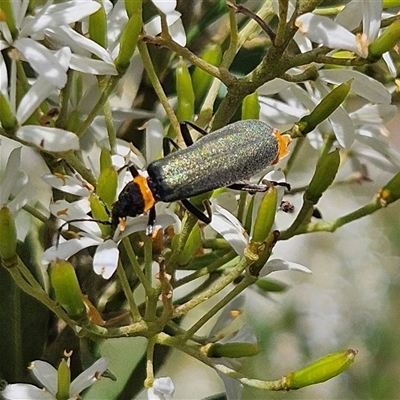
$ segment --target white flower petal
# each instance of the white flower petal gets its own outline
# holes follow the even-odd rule
[[[346,111],[342,107],[338,107],[330,116],[329,119],[334,133],[340,145],[341,146],[348,149],[350,148],[354,141],[354,137],[355,133],[353,122]]]
[[[44,150],[54,152],[65,152],[71,150],[79,150],[79,138],[72,132],[56,128],[31,125],[26,125],[19,128],[16,134],[17,137],[22,140],[33,144]]]
[[[182,46],[186,46],[186,35],[182,21],[180,17],[174,22],[170,24],[172,25],[169,25],[169,32],[173,40],[177,43]],[[167,15],[167,23],[168,21],[168,17],[172,14],[168,14],[170,15]]]
[[[14,42],[13,46],[19,50],[24,56],[36,73],[44,77],[56,87],[61,88],[65,85],[67,78],[66,72],[68,65],[62,65],[59,59],[49,50],[38,42],[28,38],[21,38],[23,39],[18,39]]]
[[[259,277],[263,277],[273,272],[279,271],[290,270],[298,271],[306,273],[312,273],[312,271],[303,265],[285,260],[279,259],[275,259],[268,261],[266,265],[264,266],[260,272],[260,273]]]
[[[52,187],[64,192],[84,197],[89,196],[91,192],[87,187],[83,186],[83,182],[75,177],[70,175],[58,176],[54,175],[50,173],[45,173],[47,174],[42,175],[41,179]]]
[[[230,324],[242,313],[245,301],[245,295],[240,295],[230,302],[223,309],[216,322],[210,331],[208,335],[209,338],[212,338],[217,335],[220,331],[224,329]]]
[[[147,164],[159,158],[162,153],[163,128],[163,126],[160,120],[155,118],[153,118],[148,121],[146,129],[146,158]]]
[[[70,203],[64,200],[60,200],[50,204],[50,209],[51,213],[57,217],[69,222],[70,224],[87,233],[95,239],[97,238],[101,243],[101,231],[97,223],[86,214],[90,211],[90,206],[89,202],[87,198],[84,198],[78,201]],[[84,221],[78,221],[80,220],[86,220]]]
[[[72,381],[70,388],[70,396],[74,398],[79,398],[79,394],[85,389],[90,386],[98,380],[101,375],[105,372],[108,366],[109,362],[106,358],[102,357],[93,364]]]
[[[8,204],[10,211],[13,214],[17,213],[22,207],[26,205],[34,192],[33,193],[32,187],[28,186],[25,184],[19,192]],[[26,176],[26,183],[28,179]]]
[[[25,94],[21,100],[18,106],[16,117],[19,123],[22,124],[29,118],[40,105],[46,99],[53,93],[56,87],[49,81],[43,76],[39,76],[36,81],[29,90]]]
[[[42,256],[41,260],[41,264],[46,265],[59,259],[65,260],[69,259],[73,255],[86,248],[91,246],[95,246],[99,245],[100,241],[87,237],[83,237],[79,239],[72,239],[65,242],[61,243],[57,246],[53,246],[45,251]]]
[[[121,233],[118,227],[116,231],[113,239],[117,242],[135,232],[145,231],[148,225],[148,215],[142,215],[135,218],[128,217],[126,223],[126,229]],[[175,214],[169,213],[165,209],[164,213],[157,213],[156,224],[154,228],[155,230],[158,227],[165,227],[176,224],[179,219]]]
[[[7,67],[4,60],[2,53],[0,53],[0,91],[7,100],[8,98],[8,78]]]
[[[356,44],[356,38],[354,34],[328,18],[310,13],[306,13],[296,19],[296,25],[301,33],[313,42],[327,46],[333,49],[344,49],[352,51],[361,56],[358,48]]]
[[[223,237],[232,247],[238,255],[243,255],[246,247],[248,243],[248,237],[239,221],[230,213],[226,210],[216,204],[213,204],[213,211],[212,220],[210,226],[216,231],[223,236]]]
[[[397,114],[397,107],[393,105],[387,104],[367,104],[355,111],[350,114],[351,118],[356,125],[375,124],[381,125],[389,121],[394,118]]]
[[[153,4],[162,12],[165,14],[168,14],[174,11],[176,7],[176,0],[152,0]]]
[[[372,78],[368,77],[368,76],[357,71],[346,69],[336,69],[334,70],[321,70],[319,73],[322,80],[338,85],[351,79],[354,79],[351,85],[351,91],[368,100],[374,103],[378,103],[391,104],[391,95],[388,89],[383,84]]]
[[[335,19],[335,22],[341,25],[345,28],[351,31],[358,27],[360,24],[362,19],[363,9],[360,5],[360,0],[353,0],[347,4],[342,11],[340,11]]]
[[[293,83],[286,81],[280,78],[276,78],[262,85],[257,91],[258,94],[261,95],[267,96],[274,95],[294,85]]]
[[[107,240],[99,245],[93,258],[93,269],[97,275],[101,275],[105,279],[109,279],[114,273],[117,268],[117,266],[119,255],[118,244],[111,240]]]
[[[7,203],[14,187],[15,183],[17,180],[20,173],[20,169],[21,155],[22,147],[19,147],[13,150],[12,150],[7,161],[6,167],[4,172],[3,179],[1,183],[0,202],[0,207]]]
[[[71,55],[70,65],[71,69],[79,71],[85,73],[96,75],[117,75],[118,73],[116,69],[112,63],[107,63],[101,60],[97,60],[82,56],[74,54]]]
[[[63,25],[68,25],[72,23],[83,19],[95,12],[102,6],[95,1],[86,1],[76,0],[74,1],[69,1],[53,5],[46,7],[45,12],[37,14],[34,18],[26,23],[21,30],[21,35],[24,36],[30,35],[45,28],[56,27]]]
[[[1,396],[6,400],[54,400],[54,396],[50,393],[30,384],[17,383],[15,384],[11,384],[6,386],[5,390],[1,392]]]
[[[375,151],[379,153],[388,161],[399,168],[400,168],[400,152],[395,148],[388,143],[382,140],[377,137],[371,136],[370,132],[367,130],[360,129],[356,136],[356,140],[361,143],[369,147]]]
[[[112,65],[113,60],[109,52],[97,43],[91,40],[80,34],[70,27],[71,26],[66,25],[65,26],[61,26],[50,29],[46,29],[45,34],[53,41],[55,41],[62,46],[68,46],[75,54],[86,55],[93,54],[97,56],[102,60]]]
[[[50,364],[44,361],[38,360],[32,362],[31,370],[33,374],[40,383],[51,393],[55,395],[57,391],[57,385],[58,373],[56,369]]]
[[[157,378],[154,380],[153,387],[148,390],[148,399],[150,400],[154,399],[156,400],[161,399],[165,399],[164,395],[173,396],[175,390],[173,382],[171,378],[169,377],[163,377],[161,378]]]
[[[363,12],[363,32],[366,36],[368,40],[368,44],[374,41],[378,36],[379,30],[380,30],[382,9],[382,0],[363,0],[363,5],[361,5]]]

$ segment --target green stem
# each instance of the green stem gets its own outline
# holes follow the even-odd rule
[[[170,104],[166,95],[159,80],[150,56],[147,46],[143,41],[139,40],[137,44],[140,53],[144,67],[147,73],[153,88],[157,95],[160,102],[164,108],[171,124],[176,134],[180,139],[181,133],[180,129],[179,122],[173,109]]]
[[[344,225],[352,222],[366,216],[371,214],[384,207],[377,198],[371,201],[371,202],[352,212],[335,220],[329,222],[327,221],[321,221],[314,223],[310,223],[306,225],[297,231],[296,234],[301,234],[305,233],[318,232],[322,231],[333,232],[340,227]],[[286,240],[285,236],[282,240]],[[281,237],[278,239],[281,240]]]
[[[189,283],[198,278],[207,275],[212,272],[216,270],[235,258],[237,255],[235,251],[231,251],[226,254],[217,260],[213,262],[207,266],[200,269],[180,279],[175,282],[174,287],[175,288],[179,287],[185,284]]]
[[[69,70],[67,74],[68,77],[66,85],[61,89],[60,94],[61,101],[60,106],[60,110],[55,126],[62,129],[67,129],[68,125],[68,108],[71,94],[72,90],[72,86],[74,75],[74,70]]]
[[[107,101],[103,108],[108,136],[110,147],[112,154],[116,154],[116,139],[117,137],[114,124],[112,113],[109,103]]]
[[[135,273],[137,277],[143,286],[144,289],[146,293],[146,295],[148,295],[152,294],[154,290],[145,274],[144,274],[140,265],[138,262],[135,254],[129,239],[128,237],[127,237],[123,239],[122,243],[129,259]]]
[[[194,297],[187,302],[176,308],[174,314],[174,318],[187,314],[187,312],[206,301],[210,298],[219,293],[224,289],[231,283],[247,268],[255,261],[247,257],[243,257],[237,265],[233,268],[231,272],[210,288],[204,292]]]
[[[66,162],[81,175],[83,179],[84,179],[88,182],[95,187],[97,183],[96,184],[96,179],[94,175],[92,173],[80,159],[72,152],[69,152],[62,155]]]
[[[206,323],[219,311],[232,300],[237,297],[240,293],[253,283],[257,281],[258,278],[250,274],[246,274],[242,281],[234,287],[235,288],[231,291],[221,300],[205,314],[190,328],[184,336],[184,339],[189,339]]]
[[[95,118],[100,112],[103,108],[112,92],[117,84],[121,76],[117,75],[118,76],[111,76],[105,84],[102,90],[100,97],[97,102],[94,106],[91,111],[83,122],[81,122],[76,132],[76,134],[79,138],[82,137]]]
[[[149,388],[153,386],[154,378],[154,367],[153,363],[154,355],[154,348],[156,343],[154,339],[149,339],[147,346],[146,355],[146,378],[144,384],[144,388]]]
[[[127,298],[131,313],[133,318],[133,322],[138,322],[142,318],[135,300],[128,280],[123,266],[120,260],[118,262],[117,270],[117,274],[121,284],[124,293],[126,298]]]
[[[20,259],[18,259],[18,266],[12,267],[7,269],[18,286],[25,292],[40,302],[44,305],[50,310],[59,318],[69,325],[74,331],[77,323],[69,317],[65,311],[54,301],[47,296],[47,295],[37,282],[34,288],[25,280],[25,278],[20,271],[24,269],[24,265]]]

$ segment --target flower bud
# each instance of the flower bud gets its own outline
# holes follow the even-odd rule
[[[97,1],[102,5],[97,11],[89,16],[89,32],[90,38],[104,48],[107,48],[107,19],[104,7],[101,0]]]
[[[400,172],[399,172],[381,189],[378,195],[378,199],[382,206],[385,206],[399,199],[400,197]]]
[[[118,182],[118,173],[112,165],[101,170],[97,183],[96,192],[98,196],[106,205],[110,210],[115,200]]]
[[[368,50],[368,59],[373,62],[378,60],[384,53],[391,50],[395,47],[397,43],[400,38],[400,20],[397,20],[391,24],[376,40],[369,45]]]
[[[255,283],[256,286],[260,289],[265,292],[282,292],[287,290],[288,286],[287,284],[276,280],[273,280],[269,278],[264,278],[262,279],[258,279]]]
[[[200,106],[205,95],[211,84],[213,77],[209,74],[203,70],[196,66],[192,75],[193,90],[194,90],[196,105],[196,109]],[[205,51],[201,54],[201,58],[208,63],[214,66],[218,66],[220,64],[222,56],[222,51],[221,46],[214,44],[205,49]]]
[[[263,243],[266,239],[270,232],[275,219],[275,216],[277,208],[277,203],[278,193],[276,187],[272,186],[265,194],[262,199],[260,204],[254,224],[253,232],[251,242],[254,243]]]
[[[3,0],[1,1],[0,16],[0,22],[1,22],[5,21],[11,33],[13,40],[17,39],[19,32],[17,28],[16,23],[13,6],[12,5],[13,0]]]
[[[320,102],[309,115],[304,116],[296,125],[302,133],[304,135],[314,130],[316,126],[322,122],[327,118],[340,106],[347,96],[350,90],[351,84],[354,79],[351,79],[338,86],[334,89],[327,95]]]
[[[109,221],[109,215],[106,210],[104,204],[96,194],[91,194],[89,197],[90,208],[91,208],[93,218],[96,220],[101,221]],[[106,224],[103,224],[99,223],[99,226],[102,233],[102,236],[105,238],[109,236],[111,232],[111,226]]]
[[[57,388],[56,399],[61,400],[68,400],[70,397],[70,392],[71,372],[67,361],[63,358],[60,363],[58,369],[57,384]]]
[[[65,310],[70,317],[76,320],[80,320],[86,315],[86,311],[82,296],[81,290],[73,266],[68,261],[58,260],[50,266],[50,281],[54,290],[55,298]]]
[[[324,382],[338,375],[348,369],[353,364],[357,351],[350,349],[348,350],[328,355],[318,360],[312,364],[298,371],[290,373],[284,377],[284,388],[287,390],[299,389],[314,384]]]
[[[18,122],[11,109],[10,105],[8,101],[1,91],[0,92],[0,121],[3,128],[7,131],[13,131],[17,126]]]
[[[0,230],[1,234],[0,247],[0,255],[2,259],[3,265],[6,267],[11,267],[16,264],[17,260],[16,247],[17,249],[17,233],[15,224],[14,219],[11,212],[7,206],[3,206],[0,210]]]
[[[251,343],[239,342],[233,342],[231,343],[213,343],[206,346],[206,355],[209,357],[219,358],[221,357],[234,358],[249,357],[257,355],[261,352],[261,348],[255,344]]]
[[[176,90],[178,102],[177,105],[177,117],[179,121],[190,121],[193,119],[194,111],[194,100],[195,100],[191,77],[188,68],[186,64],[180,56],[180,58],[176,70]]]
[[[140,13],[141,15],[142,9],[142,0],[125,0],[125,6],[128,17],[131,18],[132,15],[136,13]]]
[[[258,100],[258,96],[257,92],[255,92],[245,97],[242,104],[242,120],[249,119],[259,119],[260,105]]]
[[[328,188],[333,182],[337,173],[340,163],[340,157],[339,150],[337,149],[332,152],[327,154],[320,159],[317,164],[315,173],[309,185],[304,194],[304,199],[316,205],[322,195]]]
[[[132,57],[135,50],[138,39],[142,29],[142,23],[141,6],[140,11],[134,13],[129,19],[122,32],[120,40],[120,50],[118,55],[115,61],[115,66],[119,72],[123,74],[129,66],[131,57]]]
[[[183,266],[187,265],[194,256],[197,251],[200,247],[202,242],[200,229],[198,225],[199,224],[195,224],[189,235],[187,240],[183,249],[179,254],[178,259],[178,265]]]

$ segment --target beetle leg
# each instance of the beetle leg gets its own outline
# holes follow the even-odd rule
[[[180,150],[180,147],[176,144],[174,140],[168,137],[164,137],[163,140],[163,153],[164,157],[170,153],[171,152],[171,148],[170,146],[172,143],[173,147],[177,150]]]
[[[210,202],[207,200],[203,202],[205,208],[208,215],[207,215],[194,205],[189,201],[189,200],[185,199],[180,201],[182,202],[182,203],[187,210],[197,218],[206,224],[209,224],[211,221],[211,213]]]
[[[152,206],[154,207],[150,208],[148,216],[148,225],[146,229],[146,235],[148,236],[152,236],[155,222],[156,218],[156,213],[155,206]]]
[[[285,182],[280,182],[264,180],[263,179],[262,184],[255,184],[239,182],[228,186],[228,188],[235,190],[244,191],[249,192],[247,193],[253,194],[259,192],[265,192],[272,186],[281,186],[285,187],[289,192],[291,188],[289,184]]]

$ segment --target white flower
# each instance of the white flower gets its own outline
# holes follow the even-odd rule
[[[165,15],[168,27],[169,33],[174,41],[181,45],[181,46],[185,46],[186,42],[186,37],[183,25],[181,19],[181,14],[175,10],[176,6],[176,0],[152,0],[155,6]],[[161,19],[159,15],[152,19],[152,20],[145,24],[145,31],[150,35],[157,36],[161,31]]]
[[[173,382],[170,377],[164,377],[160,378],[156,378],[153,383],[152,387],[148,389],[147,394],[148,400],[165,400],[173,396],[175,390]]]
[[[1,23],[0,30],[2,39],[0,43],[1,50],[11,47],[18,50],[19,56],[14,52],[12,57],[11,70],[15,69],[15,59],[20,58],[28,62],[37,75],[35,82],[22,99],[17,109],[16,116],[20,124],[24,123],[38,106],[54,92],[65,86],[67,79],[66,71],[70,68],[94,74],[113,75],[117,73],[113,65],[112,59],[108,52],[96,43],[79,34],[68,25],[80,21],[100,9],[100,4],[95,1],[81,1],[75,0],[53,5],[51,0],[33,15],[26,15],[29,0],[25,0],[21,2],[10,2],[14,11],[16,26],[16,32],[10,32],[7,23]],[[1,83],[0,87],[7,98],[7,73],[2,73],[0,77]],[[14,81],[16,74],[10,71],[11,80],[11,99],[15,99],[16,85]],[[46,38],[57,51],[50,50],[41,43]],[[0,54],[0,70],[4,70],[4,59]],[[95,55],[102,60],[91,59],[90,54]],[[14,109],[15,104],[11,104]],[[45,150],[56,151],[50,149]]]
[[[368,56],[368,45],[377,38],[380,27],[382,8],[382,1],[372,0],[353,0],[345,9],[335,22],[326,17],[308,13],[302,15],[296,19],[296,25],[301,33],[313,42],[327,46],[333,49],[342,49],[349,50],[364,58]],[[350,22],[357,25],[362,21],[363,33],[355,35],[339,23]],[[349,21],[348,17],[352,18]]]
[[[62,373],[60,367],[58,372],[51,364],[40,360],[36,360],[31,364],[30,368],[35,377],[45,387],[42,389],[30,384],[24,384],[20,383],[7,385],[4,391],[0,392],[1,396],[6,400],[55,400],[59,397],[57,397],[59,374]],[[69,400],[77,399],[82,391],[97,381],[107,368],[109,361],[101,356],[94,364],[84,371],[70,383],[69,392]]]
[[[232,247],[239,256],[243,256],[246,248],[248,246],[250,239],[239,220],[235,216],[225,209],[213,203],[213,214],[210,226],[222,236]],[[294,270],[308,273],[312,273],[309,269],[299,264],[279,259],[273,259],[268,261],[261,271],[260,277],[265,276],[272,272],[286,270]],[[282,172],[278,171],[272,171],[265,176],[264,179],[280,182],[284,182],[284,176]],[[255,218],[258,209],[258,205],[264,193],[257,193],[254,203],[253,214],[253,219]],[[283,187],[277,187],[280,193],[278,197],[278,208],[283,194]]]
[[[319,70],[319,79],[313,82],[307,82],[304,89],[292,83],[281,84],[281,80],[273,80],[259,89],[261,110],[261,119],[283,131],[289,128],[302,117],[310,112],[330,91],[328,84],[333,84],[337,85],[352,79],[351,91],[356,94],[374,104],[365,106],[354,112],[348,113],[343,106],[338,107],[327,119],[317,126],[315,130],[307,135],[313,147],[320,148],[323,140],[322,135],[334,133],[340,145],[349,149],[357,138],[356,133],[359,127],[366,124],[374,124],[379,125],[388,121],[396,115],[397,111],[396,107],[390,104],[391,98],[389,91],[379,82],[356,71],[342,69],[344,70]],[[266,97],[274,93],[279,95],[283,101]],[[278,86],[282,87],[279,91]]]

